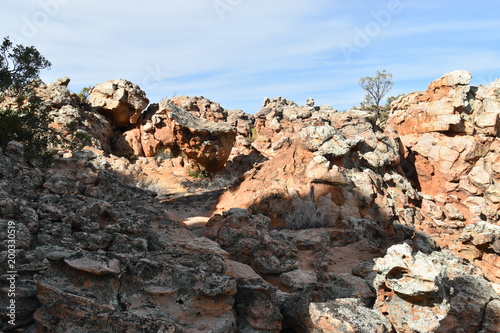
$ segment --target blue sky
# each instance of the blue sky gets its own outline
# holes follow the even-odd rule
[[[395,85],[389,95],[425,90],[431,81],[452,70],[464,69],[473,73],[473,85],[487,84],[500,76],[500,2],[491,0],[475,1],[343,0],[233,0],[131,1],[23,0],[3,2],[0,8],[0,38],[9,35],[13,41],[26,45],[33,45],[52,62],[51,70],[41,72],[45,83],[63,76],[71,77],[70,89],[78,93],[82,88],[113,79],[124,78],[140,85],[152,102],[159,102],[162,98],[177,95],[204,96],[221,104],[225,109],[241,109],[252,114],[259,110],[265,97],[282,96],[303,105],[308,97],[314,97],[317,105],[328,104],[339,110],[349,109],[363,100],[364,93],[358,84],[359,78],[374,75],[380,68],[392,73]]]

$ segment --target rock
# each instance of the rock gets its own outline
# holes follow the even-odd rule
[[[206,121],[195,117],[189,113],[171,104],[167,101],[163,101],[160,105],[160,112],[167,115],[167,124],[172,132],[175,142],[188,158],[192,160],[203,170],[211,174],[215,173],[223,168],[231,152],[236,135],[235,129],[228,124],[224,123],[215,123]]]
[[[49,83],[45,90],[39,88],[38,94],[42,95],[42,99],[49,104],[53,108],[60,108],[66,105],[70,105],[75,106],[78,104],[78,97],[73,93],[68,90],[67,87],[70,81],[69,77],[59,78],[56,82]]]
[[[281,332],[283,318],[278,305],[278,300],[276,294],[276,288],[259,278],[260,279],[238,279],[236,299],[236,307],[239,314],[238,332]]]
[[[291,287],[294,289],[303,289],[310,284],[317,282],[316,274],[314,272],[297,269],[286,273],[281,274],[281,280],[284,285]]]
[[[475,270],[473,266],[458,259],[448,252],[434,252],[428,255],[419,252],[413,253],[409,245],[402,244],[390,247],[385,257],[375,260],[374,270],[378,273],[373,283],[378,295],[376,305],[380,312],[386,316],[398,332],[447,332],[473,329],[478,329],[483,321],[484,310],[493,299],[498,299],[498,295],[490,284],[480,277],[473,274]]]
[[[4,150],[4,154],[14,160],[18,162],[22,162],[24,158],[24,146],[22,143],[15,141],[11,141],[7,143],[7,145]]]
[[[390,228],[387,222],[395,218],[411,225],[415,214],[411,203],[418,199],[418,195],[411,185],[399,172],[400,152],[402,148],[396,136],[392,133],[383,133],[374,128],[372,116],[365,112],[330,112],[325,119],[310,118],[298,121],[292,121],[282,116],[282,121],[291,122],[283,131],[275,133],[266,126],[259,129],[259,136],[254,146],[270,158],[253,172],[247,174],[237,190],[222,194],[216,210],[223,211],[234,207],[247,208],[256,213],[261,213],[271,218],[273,226],[287,226],[293,229],[304,229],[313,227],[330,227],[347,218],[365,218],[379,221],[382,229]],[[262,143],[260,138],[264,137],[270,132],[273,144],[284,138],[290,138],[290,143],[278,147],[270,143],[261,151]],[[277,109],[265,116],[278,113]],[[389,177],[392,181],[384,181],[384,177]],[[257,118],[257,123],[263,119]]]
[[[37,89],[51,110],[52,124],[68,138],[79,133],[92,138],[84,150],[72,152],[61,150],[53,168],[43,169],[30,168],[22,159],[22,146],[12,143],[0,152],[0,254],[6,262],[9,223],[15,222],[17,234],[16,328],[0,325],[0,331],[80,332],[165,331],[208,332],[311,332],[332,331],[427,332],[498,331],[499,287],[487,281],[498,281],[500,242],[498,231],[500,196],[500,142],[498,138],[499,80],[485,87],[470,87],[470,74],[456,71],[432,83],[426,92],[409,94],[395,102],[389,129],[378,128],[373,113],[357,111],[336,112],[329,106],[316,107],[311,99],[304,107],[282,97],[267,99],[255,117],[240,110],[227,111],[206,98],[181,96],[145,107],[132,102],[126,89],[111,86],[108,101],[118,103],[118,113],[100,114],[67,90],[68,78]],[[223,171],[209,180],[186,182],[185,166],[213,173]],[[0,280],[0,314],[5,318],[8,284]],[[122,126],[111,119],[124,117]],[[108,152],[139,159],[116,157]],[[145,191],[130,184],[139,183]]]
[[[208,229],[205,234],[208,238],[215,240],[223,249],[229,253],[231,259],[251,266],[254,270],[262,276],[266,276],[272,274],[278,274],[291,271],[297,268],[296,255],[296,249],[293,245],[277,235],[273,235],[269,234],[269,227],[270,221],[267,217],[260,215],[254,216],[248,213],[246,210],[233,208],[221,215],[214,216],[207,224]]]
[[[497,95],[498,89],[497,83],[493,82],[486,87],[469,87],[471,75],[464,71],[454,71],[431,83],[427,92],[413,93],[401,98],[394,104],[388,122],[399,134],[405,149],[403,164],[406,174],[423,194],[433,196],[432,200],[423,200],[422,205],[422,219],[416,220],[417,229],[422,230],[434,238],[440,246],[449,248],[468,259],[473,260],[481,267],[492,281],[499,282],[494,270],[495,260],[483,255],[484,249],[458,240],[467,224],[473,224],[483,220],[497,226],[500,222],[499,174],[494,169],[500,158],[498,148],[500,142],[498,137],[500,106]],[[436,127],[442,117],[454,117],[453,122],[446,122],[446,126]]]
[[[73,154],[65,163],[59,162],[53,169],[37,170],[0,153],[0,230],[7,226],[10,221],[15,221],[18,238],[15,267],[19,274],[16,283],[16,330],[23,330],[35,322],[37,331],[68,332],[87,332],[96,330],[106,332],[128,331],[132,332],[155,331],[214,331],[235,332],[238,321],[242,322],[244,317],[259,327],[280,327],[279,312],[275,312],[274,324],[269,324],[253,315],[253,310],[265,305],[264,296],[261,305],[250,302],[241,305],[241,320],[236,320],[235,299],[238,293],[237,278],[227,275],[226,254],[216,243],[195,236],[175,222],[165,218],[164,206],[155,200],[150,193],[128,185],[114,173],[92,165],[103,158],[89,150]],[[4,310],[4,300],[8,301],[6,283],[2,279],[0,293]],[[262,293],[248,281],[248,287],[241,287],[242,293],[253,291],[254,295]],[[6,254],[4,244],[6,232],[0,235],[0,249]],[[272,299],[274,291],[268,286],[267,297]],[[2,323],[0,330],[13,330]]]
[[[485,311],[485,318],[483,326],[483,331],[487,333],[491,333],[500,331],[500,321],[497,319],[500,318],[500,300],[494,300],[487,304],[488,305]]]
[[[70,257],[64,260],[65,263],[71,267],[81,271],[87,272],[96,275],[113,274],[117,274],[121,273],[120,262],[116,259],[101,258],[93,256],[83,256],[79,255],[79,256]]]
[[[256,134],[251,132],[254,127],[255,119],[254,115],[245,113],[241,110],[229,110],[228,113],[227,122],[232,126],[236,128],[238,134],[248,138],[249,137]]]
[[[145,139],[142,136],[141,130],[136,128],[125,132],[121,135],[115,137],[112,149],[114,154],[120,156],[133,156],[131,155],[140,156],[145,156],[143,146],[149,147],[144,144]]]
[[[451,72],[447,73],[441,78],[434,81],[429,85],[429,90],[434,89],[442,87],[448,87],[460,85],[469,85],[473,76],[470,72],[463,70],[458,70]]]
[[[376,264],[373,269],[378,272],[377,278],[375,279],[374,284],[378,289],[382,284],[397,294],[409,298],[430,297],[444,293],[441,289],[443,282],[443,272],[444,268],[435,258],[429,257],[419,252],[413,257],[411,247],[406,244],[393,246],[389,249],[385,258],[377,259]]]
[[[126,80],[119,79],[105,82],[97,85],[90,90],[89,102],[93,109],[103,114],[111,121],[114,126],[123,127],[133,124],[137,124],[139,118],[142,112],[147,106],[149,102],[144,91],[141,90],[140,87]]]
[[[358,299],[347,299],[334,300],[327,303],[311,303],[309,307],[309,311],[315,332],[334,332],[343,333],[366,332],[393,332],[390,322],[379,313],[363,306]]]
[[[228,122],[228,111],[222,108],[219,103],[216,103],[202,96],[200,97],[177,96],[167,100],[172,104],[182,109],[187,111],[197,118],[201,118],[210,122]]]

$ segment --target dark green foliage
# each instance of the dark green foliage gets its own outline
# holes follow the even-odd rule
[[[82,88],[81,92],[77,95],[80,97],[81,101],[88,101],[88,99],[90,95],[90,91],[91,91],[93,87],[92,86],[88,86],[83,88]]]
[[[51,148],[62,146],[69,149],[75,148],[88,139],[77,132],[71,141],[67,140],[57,131],[50,127],[49,108],[36,94],[35,89],[40,70],[50,67],[50,62],[46,59],[32,46],[13,45],[7,36],[0,47],[0,148],[4,149],[9,141],[19,141],[25,145],[25,157],[32,163],[43,166],[50,164],[53,153]]]
[[[18,96],[23,94],[24,90],[29,89],[30,83],[39,77],[39,73],[41,69],[49,68],[51,64],[47,59],[40,54],[38,50],[33,46],[26,47],[21,45],[14,46],[7,36],[0,47],[0,93],[2,93],[9,89]]]
[[[32,111],[33,105],[23,106],[19,109],[7,108],[0,109],[0,146],[2,149],[11,141],[17,141],[25,144],[25,154],[28,159],[42,166],[45,166],[51,163],[53,152],[48,148],[51,141],[52,141],[51,132],[46,130],[48,126],[48,111],[42,107],[38,108],[36,113]]]

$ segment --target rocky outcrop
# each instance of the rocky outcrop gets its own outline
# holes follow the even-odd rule
[[[270,228],[270,220],[262,215],[252,215],[247,210],[233,208],[221,215],[216,215],[208,221],[205,236],[217,242],[230,255],[230,259],[249,265],[263,278],[267,281],[264,285],[266,292],[272,294],[267,299],[270,303],[269,307],[273,312],[277,305],[282,315],[283,327],[300,332],[311,332],[343,327],[350,327],[357,332],[369,328],[387,328],[390,332],[391,324],[380,312],[368,308],[375,300],[376,295],[370,286],[374,276],[372,259],[381,255],[383,250],[398,238],[405,239],[416,248],[429,252],[435,249],[424,236],[415,234],[408,230],[397,230],[398,236],[391,239],[376,223],[368,220],[350,220],[335,228],[317,228],[297,231],[289,229],[274,230]],[[268,323],[272,312],[266,311],[258,315]],[[360,322],[359,316],[367,321]]]
[[[140,87],[126,80],[120,79],[103,82],[93,87],[90,92],[89,102],[94,110],[106,116],[114,126],[123,127],[137,123],[142,112],[148,106],[149,102],[144,91],[141,90]]]
[[[500,80],[494,81],[487,86],[473,87],[469,86],[473,74],[466,71],[454,71],[447,74],[431,83],[426,92],[417,92],[401,97],[394,105],[389,122],[401,135],[432,132],[443,132],[465,134],[469,135],[482,134],[490,136],[498,136],[500,128],[500,102],[499,98]]]
[[[225,116],[216,118],[219,122],[212,122],[192,115],[201,113],[193,105],[205,105],[206,99],[193,98],[183,97],[174,99],[178,105],[183,105],[192,111],[187,111],[175,105],[169,100],[165,100],[158,104],[152,104],[143,114],[137,127],[126,131],[115,139],[114,145],[115,151],[125,156],[130,155],[153,157],[159,154],[167,154],[174,158],[182,153],[193,163],[194,167],[201,171],[213,174],[222,169],[227,161],[233,147],[236,135],[236,129],[221,120],[226,118],[225,110],[218,106],[219,113],[215,112],[210,115],[219,114]],[[209,116],[205,111],[204,116]],[[208,105],[216,105],[212,103]]]
[[[412,225],[416,212],[412,202],[420,200],[418,195],[399,169],[401,147],[397,137],[389,132],[385,133],[374,127],[374,118],[368,113],[359,111],[339,112],[318,111],[309,118],[293,120],[293,124],[285,130],[274,134],[274,143],[270,149],[263,148],[266,153],[273,151],[270,159],[246,174],[244,180],[237,190],[223,194],[217,207],[222,211],[234,207],[246,208],[270,217],[274,225],[285,225],[297,229],[313,227],[335,226],[345,219],[356,218],[366,218],[379,222],[383,229],[390,231],[393,220]],[[255,146],[261,148],[263,143],[261,132]],[[260,117],[262,127],[264,132],[269,130]]]
[[[79,97],[67,88],[71,80],[67,77],[62,77],[51,83],[47,85],[41,84],[37,90],[37,94],[47,103],[54,109],[59,109],[65,106],[78,106],[80,102]]]
[[[297,268],[296,253],[297,249],[283,238],[275,238],[280,235],[269,233],[270,223],[270,219],[262,215],[256,216],[251,216],[246,210],[233,208],[222,215],[217,215],[210,220],[207,225],[208,229],[204,235],[216,241],[225,250],[230,254],[231,259],[249,265],[258,273],[262,276],[277,275],[282,273],[289,272]]]
[[[271,99],[267,98],[264,100],[262,109],[258,111],[255,117],[255,126],[254,141],[253,145],[262,152],[270,156],[277,150],[287,143],[291,137],[296,136],[301,129],[307,126],[313,126],[324,123],[324,122],[334,110],[328,106],[317,107],[311,106],[298,106],[295,102],[282,97],[277,97]]]
[[[405,149],[403,167],[416,188],[424,194],[421,207],[422,217],[416,221],[419,229],[434,237],[440,245],[448,247],[465,258],[478,263],[492,281],[500,282],[498,274],[494,273],[500,270],[498,254],[490,244],[494,243],[495,236],[483,245],[474,245],[467,230],[486,230],[474,224],[500,225],[500,173],[498,166],[500,159],[500,140],[499,136],[500,116],[500,85],[498,80],[486,86],[473,87],[469,85],[472,75],[465,71],[455,71],[447,74],[431,83],[427,91],[409,94],[394,102],[388,124],[398,132]],[[474,234],[477,239],[492,238],[489,233],[481,235]]]
[[[228,113],[227,122],[232,126],[236,128],[238,135],[248,138],[252,136],[252,130],[254,127],[255,119],[254,115],[248,114],[240,110],[229,110]]]
[[[160,331],[184,332],[412,332],[499,331],[500,304],[498,279],[500,230],[498,223],[498,181],[497,82],[485,87],[469,87],[470,75],[464,71],[448,74],[432,83],[427,92],[411,94],[396,101],[388,129],[379,129],[372,114],[360,111],[339,112],[308,99],[304,107],[283,98],[268,99],[255,117],[238,110],[228,111],[206,98],[181,96],[152,105],[145,111],[116,88],[104,100],[123,106],[115,113],[98,113],[67,89],[68,78],[38,88],[44,102],[52,108],[53,126],[66,135],[84,134],[90,136],[92,147],[57,158],[53,168],[37,169],[24,165],[22,144],[11,142],[0,153],[0,254],[6,261],[9,225],[16,225],[16,310],[16,328],[6,325],[7,281],[0,281],[1,331],[84,332]],[[224,172],[203,181],[188,181],[186,165],[213,174],[226,166]],[[228,175],[231,184],[209,189]],[[130,184],[138,184],[155,192],[140,189]],[[110,151],[130,158],[113,156]]]

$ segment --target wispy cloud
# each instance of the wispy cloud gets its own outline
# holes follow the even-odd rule
[[[450,70],[467,68],[477,77],[489,77],[491,73],[498,73],[500,38],[497,33],[500,25],[494,14],[499,12],[500,4],[478,4],[461,8],[450,0],[439,2],[424,0],[417,3],[406,0],[393,0],[370,2],[354,0],[348,2],[335,0],[251,0],[193,0],[140,3],[117,1],[35,0],[2,3],[0,14],[0,31],[5,35],[16,35],[23,44],[35,45],[53,64],[52,69],[41,76],[49,82],[65,75],[72,77],[71,89],[76,90],[110,79],[125,78],[143,86],[152,102],[172,93],[204,95],[228,108],[241,108],[249,112],[257,111],[264,97],[272,97],[278,94],[301,103],[308,97],[314,97],[318,103],[345,109],[357,104],[364,95],[357,82],[360,77],[374,74],[376,70],[385,68],[394,74],[396,86],[393,92],[424,89],[430,81]],[[368,41],[347,62],[341,45],[352,44],[356,34],[370,28],[375,28]],[[395,3],[401,5],[401,11],[391,14],[387,23],[379,17]],[[228,5],[222,16],[216,6],[220,1]]]

